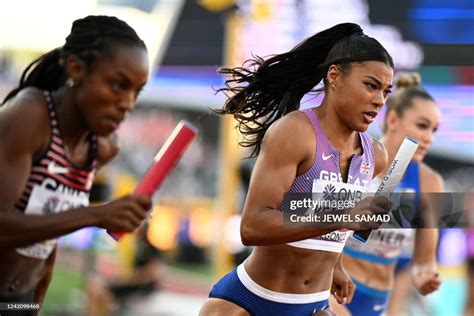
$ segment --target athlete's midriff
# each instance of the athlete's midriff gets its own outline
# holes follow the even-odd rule
[[[375,289],[384,291],[391,290],[394,280],[393,280],[395,265],[395,263],[389,264],[380,264],[358,259],[344,254],[343,261],[343,265],[346,271],[350,274],[352,278],[362,283],[367,286]]]
[[[334,266],[339,258],[339,253],[298,248],[285,245],[278,245],[274,246],[262,246],[256,247],[249,258],[245,261],[245,268],[251,279],[264,288],[281,293],[302,294],[309,294],[329,290],[331,286]]]
[[[4,251],[2,254],[2,260],[0,260],[0,297],[19,297],[28,293],[34,287],[35,287],[44,274],[44,268],[46,260],[28,257],[19,254],[14,250],[9,251]]]

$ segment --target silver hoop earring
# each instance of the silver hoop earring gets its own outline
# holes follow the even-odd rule
[[[72,87],[70,88],[74,87],[75,83],[73,79],[72,78],[68,78],[66,82],[67,86]]]

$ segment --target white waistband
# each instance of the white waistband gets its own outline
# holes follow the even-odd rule
[[[282,293],[269,290],[261,286],[252,280],[246,271],[242,262],[237,268],[237,274],[240,280],[247,289],[256,295],[265,299],[272,301],[281,303],[294,304],[298,304],[313,303],[321,301],[328,299],[330,294],[330,290],[307,294],[294,294]]]
[[[292,242],[286,244],[294,247],[314,250],[318,250],[332,252],[341,253],[346,243],[347,239],[351,236],[353,231],[344,229],[331,232],[324,235],[308,239]]]
[[[293,242],[287,243],[287,245],[298,248],[308,249],[313,250],[317,250],[330,252],[341,253],[343,249],[345,244],[343,243],[338,243],[327,241],[322,240],[306,239],[308,240],[304,240]]]

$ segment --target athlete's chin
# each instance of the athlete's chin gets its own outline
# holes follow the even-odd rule
[[[107,137],[109,136],[117,130],[118,129],[114,127],[109,125],[104,125],[106,126],[100,126],[100,127],[95,129],[92,131],[95,135],[103,137]]]
[[[366,132],[368,129],[370,124],[362,123],[357,125],[354,128],[355,131],[360,132]]]
[[[103,137],[107,137],[114,133],[116,131],[114,130],[100,130],[95,133],[98,136]]]

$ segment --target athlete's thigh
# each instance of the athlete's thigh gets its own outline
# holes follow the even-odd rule
[[[199,312],[199,316],[222,316],[220,315],[229,316],[251,316],[246,310],[235,304],[231,302],[222,299],[214,298],[208,298],[204,303]]]

